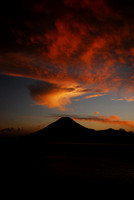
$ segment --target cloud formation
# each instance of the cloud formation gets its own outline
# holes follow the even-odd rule
[[[106,94],[94,94],[92,95],[86,96],[85,99],[88,99],[98,97],[104,96]]]
[[[24,131],[23,128],[17,128],[19,129],[11,128],[6,128],[4,129],[0,129],[0,136],[5,136],[3,137],[8,136],[18,136],[21,132],[21,134],[25,132]]]
[[[87,93],[86,99],[104,94],[117,94],[118,98],[128,101],[133,101],[134,85],[134,28],[133,21],[134,17],[133,10],[134,6],[132,3],[127,8],[124,2],[120,3],[116,1],[108,0],[59,0],[55,1],[49,0],[30,1],[28,2],[24,0],[22,4],[18,2],[16,5],[9,3],[8,9],[6,3],[1,5],[2,10],[1,15],[1,26],[2,30],[0,34],[1,47],[0,48],[0,73],[15,76],[30,78],[44,82],[37,85],[43,92],[33,92],[35,85],[30,88],[31,94],[36,103],[47,106],[51,108],[57,107],[62,110],[67,104],[71,102],[71,98],[83,95]],[[46,92],[46,81],[48,86],[52,86],[49,92]],[[72,87],[76,89],[68,91]],[[83,92],[79,91],[78,86]],[[101,90],[101,92],[96,92],[97,90]]]
[[[133,131],[134,127],[134,121],[122,120],[117,116],[113,115],[109,116],[82,116],[84,117],[77,115],[71,115],[69,116],[75,120],[85,121],[90,122],[94,122],[107,124],[118,125],[122,127],[128,127],[132,129]],[[57,117],[62,117],[62,115],[58,115]]]
[[[121,101],[126,100],[124,101],[130,102],[134,101],[134,96],[130,97],[127,98],[126,96],[124,99],[122,98],[116,99],[111,99],[114,101]]]
[[[128,127],[134,129],[134,122],[132,121],[125,121],[121,120],[118,116],[108,116],[110,117],[102,116],[90,116],[86,118],[75,118],[78,120],[83,120],[91,122],[103,123],[107,124],[120,125],[122,127]]]
[[[98,112],[94,112],[95,115],[101,114]]]
[[[31,95],[37,104],[42,105],[46,105],[50,108],[58,108],[63,111],[67,108],[64,107],[69,103],[71,103],[70,99],[81,95],[85,94],[85,91],[77,85],[73,85],[73,84],[68,87],[65,84],[64,88],[63,85],[49,84],[51,83],[43,82],[36,82],[36,84],[35,85],[31,85],[29,88]]]

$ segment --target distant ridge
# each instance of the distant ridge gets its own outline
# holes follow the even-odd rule
[[[93,129],[89,129],[83,126],[76,122],[72,119],[68,117],[61,117],[61,118],[49,125],[45,128],[34,133],[29,136],[31,136],[36,139],[37,139],[48,142],[72,142],[97,143],[130,143],[134,144],[134,133],[130,132],[126,132],[126,131],[122,129],[118,130],[111,129],[96,131]]]

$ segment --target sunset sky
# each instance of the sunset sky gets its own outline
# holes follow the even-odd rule
[[[24,0],[16,1],[2,2],[0,6],[0,109],[0,132],[6,130],[12,133],[13,131],[17,134],[28,133],[41,129],[62,116],[70,116],[79,123],[89,128],[100,129],[113,128],[117,129],[122,128],[130,131],[134,131],[134,5],[133,1],[125,0],[120,1],[114,0]]]

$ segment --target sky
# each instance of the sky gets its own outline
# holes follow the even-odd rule
[[[125,0],[120,1],[114,0],[55,0],[57,1],[49,0],[22,0],[18,1],[5,1],[1,3],[0,8],[0,106],[0,133],[20,134],[33,132],[46,126],[60,117],[65,116],[71,117],[79,123],[89,128],[93,128],[97,130],[111,128],[118,129],[122,128],[128,131],[134,131],[134,22],[134,5],[133,1]]]

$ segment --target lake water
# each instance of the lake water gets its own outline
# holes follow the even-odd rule
[[[35,177],[35,179],[41,179],[45,182],[52,180],[60,180],[64,181],[69,180],[73,181],[75,180],[82,181],[86,180],[90,184],[97,184],[95,183],[104,184],[120,184],[125,183],[134,184],[134,145],[100,144],[60,144],[48,144],[33,146],[27,146],[19,147],[15,147],[3,154],[4,155],[1,159],[1,165],[2,169],[1,172],[1,176],[3,173],[5,177],[13,177],[17,176],[19,180],[22,178],[28,179]]]
[[[92,182],[97,182],[95,181],[110,183],[125,183],[123,182],[130,183],[134,183],[134,145],[127,145],[97,144],[49,144],[45,149],[43,154],[39,155],[39,161],[37,167],[40,167],[41,173],[45,176],[49,178],[55,179],[59,178],[60,179],[87,179]]]

